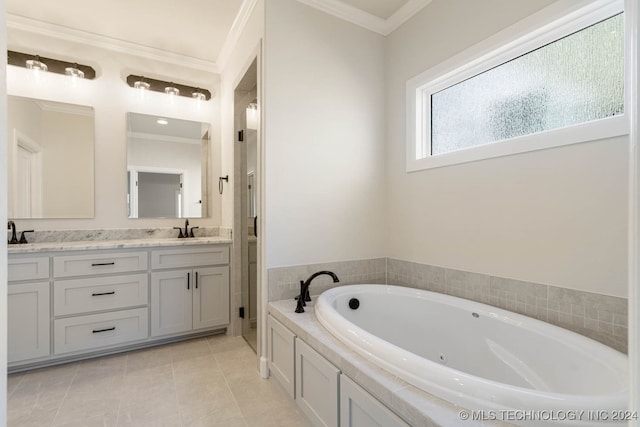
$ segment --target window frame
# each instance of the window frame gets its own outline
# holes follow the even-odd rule
[[[625,36],[624,83],[624,101],[625,109],[623,114],[579,124],[516,137],[436,155],[431,155],[431,95],[481,73],[624,11],[624,0],[597,0],[581,7],[575,6],[568,11],[560,5],[554,4],[524,19],[478,44],[408,80],[406,84],[406,171],[410,172],[539,150],[629,134],[628,106],[629,62],[628,47],[630,42],[628,17],[624,17]]]

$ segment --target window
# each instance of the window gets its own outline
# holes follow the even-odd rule
[[[620,1],[604,1],[595,2],[588,11],[582,9],[557,21],[458,67],[452,66],[450,71],[430,70],[408,82],[408,130],[407,169],[411,171],[529,151],[626,134],[628,125],[624,117],[625,45],[622,6]]]

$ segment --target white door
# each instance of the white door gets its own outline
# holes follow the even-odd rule
[[[20,218],[24,218],[41,217],[42,213],[41,203],[41,156],[39,147],[35,144],[19,139],[16,145],[15,161],[14,165],[13,182],[14,209],[13,216]]]
[[[197,269],[194,272],[193,325],[193,329],[206,328],[229,325],[229,269],[227,265],[223,267],[216,267]]]
[[[151,273],[151,337],[179,333],[192,330],[192,280],[192,270],[176,270],[171,271]]]

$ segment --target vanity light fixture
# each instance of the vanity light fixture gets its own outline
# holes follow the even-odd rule
[[[65,68],[65,74],[72,77],[80,78],[84,78],[84,72],[78,68],[78,64],[75,64],[71,67],[69,67]]]
[[[203,93],[199,88],[195,88],[197,89],[192,93],[192,98],[199,100],[205,100],[207,99],[205,93]]]
[[[38,55],[30,54],[9,50],[7,64],[22,67],[33,70],[40,71],[48,71],[53,73],[88,79],[95,79],[96,73],[92,67],[75,63],[49,58],[42,57]]]
[[[149,90],[150,88],[150,84],[142,80],[135,82],[133,87],[140,90]]]
[[[256,130],[258,129],[258,118],[259,116],[257,100],[255,100],[249,104],[246,109],[246,123],[247,129]]]
[[[34,59],[26,60],[25,63],[27,69],[41,71],[47,71],[48,67],[45,63],[40,61],[40,58],[37,54]]]
[[[180,95],[180,91],[177,87],[176,88],[172,82],[170,86],[165,87],[164,92],[169,95],[173,96],[177,96]]]
[[[144,83],[144,89],[168,94],[172,96],[182,96],[202,100],[209,100],[212,96],[211,92],[205,89],[190,86],[171,82],[153,79],[137,75],[130,75],[125,79],[128,85],[135,88],[141,88]]]

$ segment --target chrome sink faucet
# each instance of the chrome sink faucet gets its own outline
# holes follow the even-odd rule
[[[340,281],[336,274],[330,271],[318,271],[310,276],[306,281],[300,281],[301,289],[300,294],[297,298],[297,306],[295,312],[298,313],[304,313],[304,306],[306,306],[306,301],[311,301],[309,293],[309,287],[312,280],[321,275],[328,275],[332,277],[334,283],[338,283]]]

